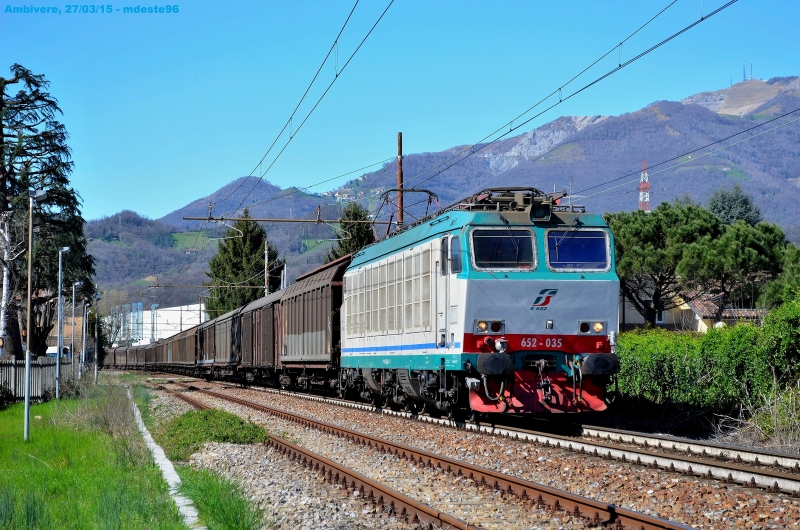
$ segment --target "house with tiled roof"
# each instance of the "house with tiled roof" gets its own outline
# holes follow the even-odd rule
[[[672,309],[657,311],[656,326],[682,331],[695,331],[704,333],[719,323],[715,322],[720,296],[684,290]],[[764,309],[727,307],[723,309],[721,322],[730,325],[743,321],[748,321],[759,323],[766,313]],[[645,322],[644,317],[636,311],[633,304],[623,298],[620,304],[620,324],[622,329],[644,326]]]

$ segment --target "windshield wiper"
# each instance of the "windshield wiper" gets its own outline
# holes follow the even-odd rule
[[[573,222],[574,227],[569,230],[565,231],[561,238],[557,240],[555,245],[556,257],[557,262],[558,260],[558,254],[559,248],[564,239],[569,235],[577,231],[583,223],[576,217]]]
[[[515,264],[519,264],[519,247],[517,243],[513,232],[510,227],[510,223],[504,216],[500,215],[500,218],[504,224],[508,232],[515,250]]]

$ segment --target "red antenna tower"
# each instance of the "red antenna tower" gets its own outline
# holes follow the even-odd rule
[[[640,178],[639,191],[639,210],[642,210],[648,213],[650,212],[650,186],[646,163],[646,159],[643,160],[642,170]]]

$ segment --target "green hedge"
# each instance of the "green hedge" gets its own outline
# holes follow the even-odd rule
[[[729,410],[743,403],[752,402],[755,396],[765,395],[795,382],[800,375],[800,299],[783,304],[767,315],[761,328],[747,323],[711,330],[707,334],[693,333],[678,333],[660,329],[638,330],[621,334],[618,343],[620,362],[620,391],[626,396],[661,404],[677,404],[715,410]]]

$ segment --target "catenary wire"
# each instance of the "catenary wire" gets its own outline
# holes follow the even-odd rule
[[[273,197],[256,202],[249,205],[248,208],[268,203],[280,199],[282,199],[305,190],[321,185],[358,172],[376,165],[385,163],[395,159],[395,157],[391,157],[365,166],[339,175],[316,183],[305,187],[294,187],[296,188],[283,194],[279,194]]]
[[[800,111],[800,108],[798,108],[754,126],[743,130],[716,141],[707,144],[703,146],[655,164],[649,166],[652,169],[676,160],[725,141],[735,137],[746,133],[797,112]],[[640,171],[637,171],[600,183],[594,185],[572,193],[572,195],[577,195],[585,192],[640,173]]]
[[[294,117],[303,102],[317,79],[320,73],[336,47],[341,36],[349,22],[360,0],[356,0],[349,14],[341,28],[329,50],[312,79],[290,116],[268,149],[247,177],[221,201],[224,201],[231,197],[234,193],[243,187],[246,182],[261,165],[277,143],[280,138],[286,130],[291,124]]]
[[[258,184],[271,169],[283,153],[288,147],[292,140],[300,130],[333,86],[336,81],[344,71],[380,22],[393,4],[395,0],[390,0],[389,3],[365,36],[358,45],[355,50],[349,57],[340,70],[311,109],[291,136],[269,165],[259,177],[257,181],[241,201],[239,205],[231,214],[238,211],[256,188]]]
[[[704,16],[632,58],[609,71],[565,97],[560,96],[559,101],[513,127],[513,122],[506,122],[512,124],[506,132],[486,143],[481,143],[503,128],[499,129],[451,157],[445,161],[413,177],[409,182],[417,179],[450,161],[466,153],[464,157],[459,159],[420,182],[422,183],[432,179],[456,165],[502,139],[547,112],[628,66],[706,20],[734,4],[739,0],[732,0],[705,16]],[[553,92],[548,98],[553,96]]]
[[[652,173],[647,172],[651,176],[666,172],[686,164],[694,162],[699,159],[703,158],[737,145],[776,130],[787,126],[793,123],[800,121],[800,118],[796,118],[790,121],[737,141],[696,157]],[[630,181],[627,181],[617,185],[589,195],[581,196],[582,199],[593,197],[627,185],[640,180],[638,179]],[[690,153],[696,152],[692,150]],[[680,156],[687,156],[685,154]]]

